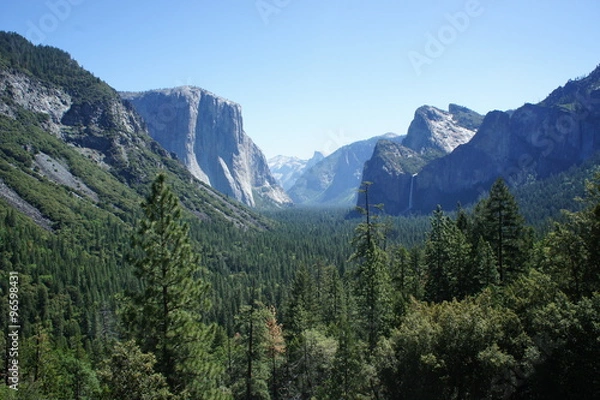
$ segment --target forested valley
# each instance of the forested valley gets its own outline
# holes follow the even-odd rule
[[[598,156],[544,180],[528,179],[511,188],[500,178],[473,204],[433,210],[427,215],[386,216],[385,205],[365,203],[357,210],[293,208],[257,212],[195,180],[187,169],[146,134],[142,122],[107,84],[81,68],[67,53],[47,46],[33,46],[16,34],[0,34],[0,78],[8,82],[0,93],[0,327],[1,369],[0,399],[114,400],[211,399],[247,400],[330,399],[600,399],[600,176]],[[59,119],[42,109],[51,100],[69,108]],[[361,188],[367,199],[370,185],[366,182]]]
[[[501,178],[477,204],[467,209],[436,210],[426,217],[384,217],[374,205],[366,204],[359,219],[347,219],[348,210],[291,209],[266,214],[271,223],[267,229],[249,229],[198,220],[182,208],[163,174],[156,179],[132,229],[118,221],[95,221],[92,229],[44,231],[3,202],[0,216],[2,263],[0,324],[9,326],[9,272],[19,273],[20,369],[19,391],[11,390],[7,374],[0,390],[2,398],[37,399],[548,399],[594,399],[600,394],[599,370],[600,306],[600,175],[587,181],[587,193],[576,212],[564,212],[558,221],[534,230],[520,212],[515,198]],[[2,336],[2,348],[10,348],[8,335]]]

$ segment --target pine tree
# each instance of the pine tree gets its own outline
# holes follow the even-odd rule
[[[150,194],[142,206],[145,215],[133,240],[133,256],[129,259],[142,285],[141,291],[128,295],[128,301],[122,313],[122,324],[129,335],[134,338],[143,352],[155,354],[157,361],[156,370],[165,377],[171,392],[200,399],[215,399],[221,396],[217,383],[219,368],[212,359],[210,346],[212,342],[213,330],[201,322],[202,315],[209,307],[208,297],[209,285],[202,280],[198,256],[193,253],[188,235],[188,226],[182,222],[182,213],[178,200],[167,185],[165,175],[160,173],[152,185]]]
[[[302,264],[295,273],[294,280],[291,287],[289,300],[287,305],[286,320],[286,334],[293,336],[298,335],[304,330],[314,328],[319,320],[319,313],[317,300],[315,292],[316,282],[305,264]]]
[[[583,296],[590,296],[600,288],[600,174],[598,174],[594,182],[587,182],[587,195],[585,199],[587,207],[579,212],[565,212],[565,222],[556,225],[554,231],[549,234],[543,242],[541,266],[550,273],[559,284],[562,290],[575,298]]]
[[[325,394],[322,398],[347,400],[361,398],[367,384],[363,375],[365,362],[361,354],[361,350],[353,322],[354,318],[351,308],[351,301],[348,294],[343,294],[341,301],[341,307],[339,319],[337,325],[337,334],[338,346],[332,365],[331,372],[327,381],[324,386]]]
[[[286,349],[285,341],[283,335],[282,325],[278,323],[276,310],[273,306],[268,308],[268,312],[266,321],[267,331],[267,357],[269,358],[271,366],[271,373],[270,382],[271,398],[274,400],[280,399],[280,390],[283,385],[282,380],[282,375],[281,371]]]
[[[480,238],[473,250],[472,260],[471,281],[471,289],[469,294],[476,294],[482,290],[489,286],[497,285],[499,281],[499,276],[495,258],[490,244],[480,237]]]
[[[468,276],[466,268],[470,251],[470,247],[464,235],[450,218],[444,214],[443,210],[439,206],[434,212],[431,220],[432,228],[428,236],[425,251],[425,260],[428,267],[428,277],[426,285],[426,298],[431,301],[438,302],[464,296],[468,289]]]
[[[500,283],[505,284],[511,280],[520,272],[524,270],[532,240],[531,230],[525,227],[524,218],[520,215],[516,201],[503,179],[499,178],[493,185],[488,198],[483,200],[476,206],[475,213],[476,226],[474,234],[477,239],[481,235],[492,247],[497,261]]]
[[[102,363],[98,375],[102,385],[102,399],[155,400],[167,400],[172,398],[172,394],[168,390],[164,376],[153,371],[156,361],[154,355],[142,353],[133,340],[122,343],[118,342],[114,344],[110,354]]]
[[[356,295],[363,321],[363,328],[369,349],[369,354],[372,355],[380,335],[387,333],[392,317],[391,280],[388,268],[389,261],[387,254],[382,248],[385,239],[381,225],[377,223],[371,211],[368,196],[369,183],[364,183],[364,189],[366,205],[364,209],[359,207],[358,211],[365,215],[366,220],[358,225],[355,231],[355,236],[353,240],[354,253],[350,256],[350,261],[356,262],[357,268],[355,273],[356,279]]]
[[[324,293],[321,305],[322,321],[331,329],[335,329],[338,324],[342,309],[343,296],[345,295],[343,283],[337,268],[334,266],[327,266],[324,272]]]
[[[274,351],[274,340],[268,323],[273,321],[273,315],[262,303],[256,300],[252,300],[251,304],[242,306],[237,317],[237,332],[234,339],[236,358],[232,379],[232,387],[235,399],[242,400],[271,400],[269,382],[271,378],[272,359],[270,357],[269,350]]]

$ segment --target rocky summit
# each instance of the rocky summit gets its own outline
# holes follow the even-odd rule
[[[271,174],[266,158],[261,151],[244,132],[240,105],[217,96],[201,88],[188,86],[175,88],[134,93],[121,93],[122,98],[130,102],[146,122],[150,135],[166,149],[176,155],[194,176],[217,190],[250,206],[283,206],[292,202]]]
[[[511,187],[518,187],[529,182],[546,178],[588,160],[600,150],[600,66],[585,78],[569,81],[566,85],[555,90],[543,101],[537,104],[526,104],[514,111],[493,111],[487,114],[471,140],[455,147],[447,154],[427,161],[417,170],[402,169],[414,155],[390,151],[389,145],[380,147],[365,169],[364,180],[372,181],[372,203],[384,203],[386,212],[393,214],[408,212],[431,212],[438,204],[447,209],[455,208],[458,202],[464,205],[474,202],[481,194],[486,192],[498,177],[502,177]],[[403,144],[420,153],[421,143],[430,143],[440,151],[444,147],[436,145],[432,127],[443,127],[447,121],[434,110],[428,108],[418,110],[411,128],[422,134],[418,139],[407,136]],[[453,119],[467,128],[468,121],[477,121],[459,109],[460,114]],[[461,131],[452,129],[453,134]]]
[[[423,167],[433,160],[446,155],[472,139],[483,120],[483,116],[465,107],[450,104],[448,112],[432,106],[423,106],[417,109],[413,120],[410,125],[405,139],[400,143],[387,140],[380,140],[375,147],[371,158],[365,163],[362,180],[374,183],[369,188],[374,204],[383,204],[386,212],[394,214],[405,213],[413,209],[415,205],[413,201],[416,177]],[[365,201],[363,194],[358,198],[358,205],[362,207]]]
[[[403,143],[408,148],[422,154],[432,152],[443,154],[449,153],[459,146],[471,140],[484,117],[475,112],[464,107],[451,104],[448,112],[435,107],[429,106],[422,106],[416,110],[414,118],[409,127],[406,138]]]

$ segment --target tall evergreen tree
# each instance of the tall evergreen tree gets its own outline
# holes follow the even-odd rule
[[[497,262],[500,282],[504,284],[514,278],[516,274],[523,271],[525,267],[532,241],[531,230],[525,227],[524,218],[520,215],[516,201],[503,179],[499,178],[495,182],[490,191],[489,197],[478,203],[475,209],[475,226],[474,237],[478,238],[480,234],[492,247]]]
[[[270,351],[274,350],[274,340],[268,324],[273,322],[274,315],[260,302],[254,299],[251,304],[242,306],[237,317],[237,333],[235,337],[236,357],[232,379],[232,387],[235,399],[242,400],[271,400],[269,385],[272,369],[272,361]]]
[[[470,247],[465,236],[451,219],[445,215],[440,206],[434,211],[431,221],[432,228],[428,236],[425,249],[425,259],[428,269],[428,277],[425,290],[427,300],[438,302],[464,296],[468,285],[467,269]]]
[[[496,259],[490,244],[480,237],[472,252],[471,260],[470,283],[470,290],[468,294],[476,294],[487,287],[493,285],[497,285],[499,281],[498,269],[496,265]]]
[[[356,288],[357,300],[363,320],[363,329],[369,348],[370,355],[375,348],[380,335],[384,334],[388,331],[392,316],[391,281],[388,265],[389,261],[387,254],[382,248],[385,238],[380,225],[376,221],[371,211],[368,196],[369,183],[364,183],[364,189],[366,204],[364,209],[359,207],[358,211],[365,215],[365,221],[357,226],[353,241],[354,251],[349,260],[357,263],[356,273]]]
[[[319,320],[319,308],[315,291],[316,283],[314,278],[304,263],[298,269],[295,274],[291,289],[287,307],[286,320],[287,334],[294,336],[299,334],[304,330],[314,328]]]
[[[351,294],[348,292],[342,294],[340,305],[340,311],[338,320],[336,326],[336,334],[338,345],[328,379],[324,386],[325,393],[323,398],[334,399],[347,400],[363,398],[367,383],[364,376],[365,362],[362,355],[362,350],[358,339],[354,321],[356,317],[353,310]]]
[[[156,371],[164,375],[171,391],[176,394],[197,399],[221,399],[222,394],[218,387],[219,366],[212,360],[211,347],[214,330],[201,322],[202,315],[209,307],[208,295],[209,285],[202,280],[198,256],[193,253],[188,235],[188,226],[182,222],[182,212],[177,199],[167,184],[165,175],[160,173],[152,185],[150,194],[142,206],[145,215],[133,240],[133,255],[130,260],[143,289],[129,295],[129,300],[122,313],[123,326],[137,342],[143,352],[153,353],[157,360]]]
[[[550,273],[560,285],[561,289],[575,298],[583,296],[590,296],[600,288],[600,174],[598,174],[594,182],[589,182],[587,186],[587,195],[585,201],[588,207],[578,212],[565,212],[566,221],[556,225],[554,231],[547,236],[542,247],[542,253],[544,257],[540,260],[543,268]]]

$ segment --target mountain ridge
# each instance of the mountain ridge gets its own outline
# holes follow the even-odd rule
[[[362,176],[364,162],[369,159],[377,142],[381,139],[385,139],[397,141],[401,141],[405,138],[392,133],[387,134],[356,142],[343,146],[308,169],[302,174],[288,192],[295,204],[308,206],[349,207],[355,203]]]
[[[224,220],[241,227],[265,227],[266,221],[238,204],[233,204],[224,196],[198,181],[176,160],[147,134],[141,118],[130,105],[122,101],[115,90],[83,68],[64,51],[48,46],[35,46],[17,34],[0,32],[0,121],[2,140],[0,144],[0,177],[3,183],[5,198],[16,192],[19,204],[30,204],[24,208],[35,221],[38,213],[48,221],[47,226],[54,230],[77,223],[72,210],[83,207],[86,213],[109,213],[127,223],[131,222],[150,183],[159,171],[165,172],[181,198],[183,205],[191,213],[204,220]]]
[[[370,159],[365,162],[363,172],[363,181],[372,183],[369,188],[371,198],[377,204],[383,204],[387,212],[400,213],[406,213],[413,209],[414,203],[413,198],[416,178],[421,170],[430,162],[446,155],[468,142],[474,137],[483,120],[483,116],[465,107],[454,104],[450,104],[447,111],[431,106],[421,106],[415,111],[414,118],[409,127],[406,138],[400,143],[395,143],[383,140],[377,143]],[[357,205],[363,207],[365,200],[365,195],[361,192],[357,200]]]
[[[291,188],[306,169],[309,169],[317,163],[324,159],[325,157],[322,152],[315,151],[312,157],[306,161],[294,156],[293,157],[280,155],[268,159],[269,167],[273,175],[278,182],[286,191]]]
[[[414,205],[410,212],[427,213],[439,205],[447,209],[455,207],[458,202],[464,205],[474,202],[481,194],[486,192],[497,177],[503,177],[513,189],[531,180],[542,179],[565,170],[590,158],[600,150],[600,66],[580,80],[570,81],[556,89],[544,100],[537,104],[527,104],[509,112],[495,110],[487,114],[477,132],[470,141],[455,148],[451,153],[430,161],[418,173],[414,181],[412,175],[399,170],[389,173],[379,169],[379,175],[371,178],[374,195],[372,201],[386,204],[386,211],[391,214],[399,214],[407,211],[410,196]],[[387,195],[383,187],[401,187],[395,198]],[[396,198],[405,199],[396,203]],[[412,192],[408,183],[412,181]]]

